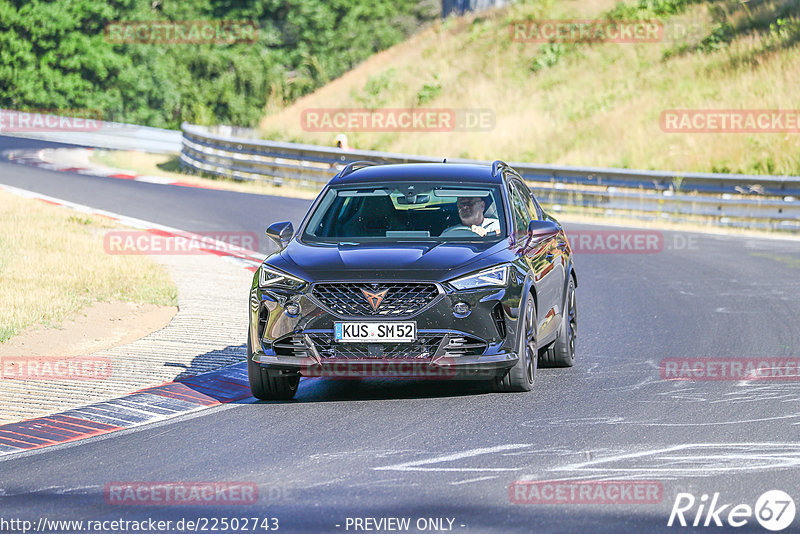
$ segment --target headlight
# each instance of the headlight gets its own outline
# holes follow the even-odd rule
[[[452,286],[459,290],[464,290],[492,286],[505,286],[508,281],[509,266],[501,266],[481,271],[477,273],[462,277],[449,282]]]
[[[262,265],[259,272],[259,288],[271,287],[275,287],[293,289],[298,289],[307,283],[306,281],[301,279]]]

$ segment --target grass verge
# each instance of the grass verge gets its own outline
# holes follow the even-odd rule
[[[170,306],[177,306],[177,290],[165,269],[147,256],[123,256],[106,254],[103,247],[103,232],[119,226],[108,219],[81,214],[35,200],[21,198],[0,190],[0,342],[7,340],[29,325],[54,326],[82,308],[95,302],[114,300]]]

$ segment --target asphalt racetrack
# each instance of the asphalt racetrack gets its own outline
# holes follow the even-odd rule
[[[294,402],[256,402],[253,398],[162,423],[0,460],[0,517],[30,520],[162,520],[240,518],[277,518],[280,532],[362,532],[379,524],[364,519],[410,518],[408,532],[651,532],[690,531],[703,494],[730,505],[720,516],[725,528],[703,527],[705,512],[700,516],[697,531],[765,532],[754,516],[734,530],[725,517],[738,503],[754,507],[761,493],[777,488],[800,500],[800,382],[797,377],[778,380],[665,380],[659,368],[667,358],[799,358],[800,336],[800,243],[787,241],[663,231],[661,250],[642,253],[599,253],[577,250],[579,326],[576,367],[569,369],[540,369],[532,393],[494,395],[478,383],[455,381],[354,380],[304,379]],[[92,177],[0,162],[0,183],[194,232],[221,230],[262,232],[269,223],[284,219],[299,223],[310,201]],[[122,506],[107,502],[109,483],[189,481],[256,484],[258,497],[254,503],[174,506],[158,505]],[[663,488],[658,502],[596,504],[515,502],[509,486],[520,480],[650,481]],[[667,526],[678,493],[692,494],[698,503],[684,514],[689,527]],[[0,150],[49,146],[42,142],[0,137]],[[634,229],[565,224],[569,232],[630,232]],[[398,524],[383,522],[381,531],[400,531]],[[246,311],[247,288],[242,287],[242,314]],[[798,531],[798,517],[787,531]]]

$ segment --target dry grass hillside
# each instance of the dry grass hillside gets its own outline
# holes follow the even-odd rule
[[[800,133],[665,133],[660,126],[661,111],[673,109],[800,109],[800,0],[644,0],[619,4],[610,0],[534,0],[476,16],[449,19],[372,58],[349,73],[290,106],[272,97],[261,126],[265,138],[333,145],[336,133],[307,131],[300,122],[303,110],[314,108],[420,108],[491,109],[497,121],[493,129],[481,132],[347,132],[351,147],[440,156],[634,168],[800,175]],[[665,27],[665,38],[655,43],[535,43],[513,42],[508,25],[519,20],[566,19],[607,19],[654,20]]]

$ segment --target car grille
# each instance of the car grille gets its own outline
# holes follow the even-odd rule
[[[335,341],[332,332],[312,332],[307,334],[318,354],[322,359],[344,359],[361,360],[368,359],[431,360],[444,341],[446,333],[419,333],[417,341],[410,343],[340,343]],[[486,350],[487,344],[482,339],[455,333],[450,333],[447,344],[443,347],[445,356],[457,356],[480,355]],[[274,341],[273,348],[278,356],[311,357],[311,351],[302,334],[290,334]]]
[[[366,317],[392,317],[412,315],[422,310],[434,301],[439,294],[438,286],[432,283],[390,283],[386,284],[358,283],[319,283],[314,286],[312,293],[324,306],[335,313],[343,316]],[[379,294],[386,291],[376,308],[371,305],[370,301],[363,291],[373,294]]]

